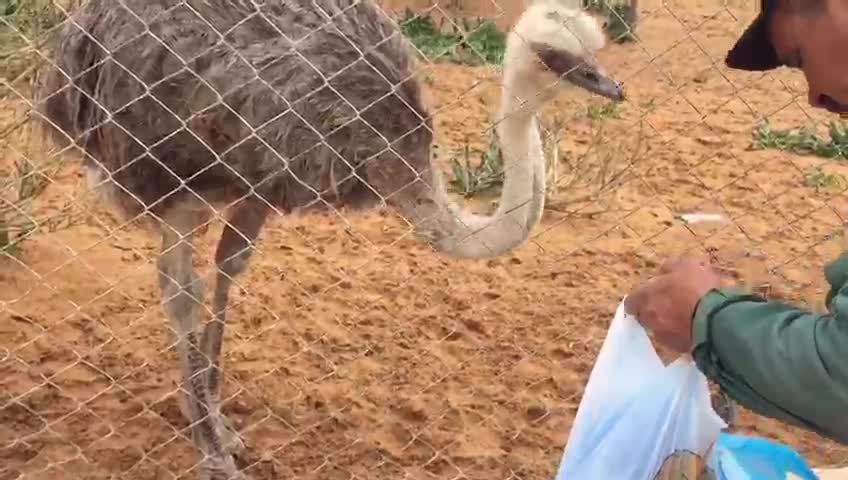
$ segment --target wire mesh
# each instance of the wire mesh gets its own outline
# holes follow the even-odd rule
[[[590,370],[620,297],[666,258],[683,253],[708,253],[738,280],[765,295],[822,310],[826,287],[821,267],[844,249],[842,225],[848,206],[838,123],[829,142],[796,127],[822,128],[830,119],[806,105],[806,86],[800,73],[789,71],[749,74],[727,70],[722,58],[760,5],[757,1],[642,0],[634,29],[614,30],[636,20],[626,3],[577,2],[606,22],[612,40],[595,58],[627,87],[628,101],[615,104],[575,88],[559,90],[538,114],[547,178],[544,215],[527,242],[510,253],[484,260],[453,259],[416,240],[410,220],[389,209],[359,210],[338,205],[306,180],[297,184],[312,195],[305,215],[285,211],[269,200],[254,206],[272,209],[244,273],[233,275],[224,342],[221,408],[247,445],[235,458],[240,471],[256,479],[285,478],[552,478]],[[181,403],[179,335],[160,304],[160,235],[134,217],[123,218],[86,188],[80,163],[91,155],[47,142],[36,125],[34,86],[43,71],[55,65],[49,34],[81,20],[71,15],[85,6],[73,0],[0,1],[0,285],[0,478],[170,478],[200,474],[202,468]],[[414,73],[432,113],[433,165],[443,171],[453,199],[479,212],[494,212],[503,180],[501,147],[492,133],[501,99],[505,35],[528,5],[504,0],[453,2],[387,0],[378,7],[414,45],[418,63]],[[814,466],[848,463],[846,449],[813,434],[740,410],[734,428],[791,444]],[[207,285],[216,281],[215,249],[225,227],[239,221],[215,204],[213,217],[196,224],[193,265]],[[204,1],[158,1],[153,19],[125,7],[124,14],[143,24],[137,36],[157,38],[156,22],[177,10],[197,15]],[[229,42],[237,28],[252,28],[276,2],[250,2],[256,13],[224,28],[205,18],[210,34]],[[172,133],[153,141],[125,128],[146,155],[175,138],[206,110],[182,116]],[[154,84],[135,74],[147,100],[162,112],[177,109],[148,94],[167,81],[181,81],[178,70]],[[285,168],[299,161],[314,161],[312,149],[290,159],[281,153],[284,143],[260,142]],[[231,117],[255,135],[265,124],[235,109]],[[167,38],[159,38],[186,67],[209,51],[194,51],[189,59]],[[359,120],[369,105],[358,105],[342,93],[335,111],[351,108]],[[701,212],[723,214],[722,222],[692,223],[686,215]],[[346,2],[290,2],[312,13],[325,5],[357,6]],[[234,91],[258,78],[274,89],[257,68],[242,82],[229,81]],[[322,86],[333,85],[329,67],[314,65]],[[217,93],[217,108],[226,94],[207,78],[201,81]],[[210,319],[215,314],[208,298],[198,316]],[[241,142],[215,153],[216,166]],[[275,25],[278,38],[299,39]],[[323,13],[327,26],[344,16]],[[226,202],[241,216],[239,197]],[[385,81],[384,72],[374,70],[371,81]],[[241,169],[229,174],[248,183]],[[113,0],[111,13],[127,4]]]

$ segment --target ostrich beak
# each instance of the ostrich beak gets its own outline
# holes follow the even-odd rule
[[[588,91],[616,101],[623,101],[625,97],[622,84],[609,77],[604,69],[592,59],[573,54],[565,50],[556,48],[543,43],[531,43],[530,47],[536,54],[545,67],[561,78],[575,85]]]
[[[576,68],[566,74],[565,78],[571,83],[590,92],[610,99],[617,102],[623,101],[625,98],[623,87],[621,83],[609,77],[602,67],[584,60],[584,64]]]

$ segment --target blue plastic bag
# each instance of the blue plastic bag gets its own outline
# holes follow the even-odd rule
[[[789,447],[766,439],[732,434],[722,432],[707,459],[707,465],[713,472],[716,480],[785,480],[789,471],[802,480],[817,480],[818,476],[814,473],[799,454]]]
[[[658,473],[664,461],[677,451],[689,451],[704,458],[726,424],[712,408],[707,381],[689,357],[683,357],[666,366],[658,356],[646,332],[636,320],[624,312],[623,303],[618,308],[586,387],[563,454],[556,480],[651,480]]]

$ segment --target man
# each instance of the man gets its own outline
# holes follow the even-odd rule
[[[656,276],[632,292],[625,301],[625,308],[653,333],[658,342],[681,353],[690,352],[701,371],[741,404],[757,413],[801,426],[848,445],[848,255],[847,251],[823,270],[831,289],[826,297],[828,313],[817,313],[722,286],[718,273],[704,260],[685,258],[666,263]],[[848,0],[762,0],[761,12],[727,56],[726,63],[731,68],[752,71],[764,71],[784,66],[802,70],[808,83],[810,105],[844,115],[848,112]]]

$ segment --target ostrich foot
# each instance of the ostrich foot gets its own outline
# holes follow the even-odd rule
[[[236,467],[231,455],[227,455],[227,458],[219,459],[211,458],[207,457],[206,459],[202,460],[199,466],[198,478],[201,480],[250,480],[250,478]]]
[[[240,456],[244,454],[246,450],[246,444],[243,438],[235,428],[230,419],[220,412],[220,406],[218,400],[210,402],[210,415],[214,424],[222,444],[225,450],[236,456]],[[182,414],[188,421],[191,421],[188,406],[186,395],[178,395],[178,404]]]
[[[222,441],[223,447],[234,455],[241,456],[246,452],[246,444],[243,437],[234,427],[230,419],[218,410],[214,418],[216,429]]]

